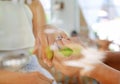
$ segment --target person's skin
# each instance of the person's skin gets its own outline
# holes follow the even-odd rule
[[[43,62],[50,67],[52,66],[52,59],[48,59],[47,56],[46,49],[48,48],[55,43],[57,37],[60,36],[66,38],[68,38],[66,34],[65,35],[64,31],[61,30],[52,25],[44,25],[43,28],[44,26],[43,30],[42,28],[38,35],[37,40],[38,38],[37,42],[36,51],[35,49],[34,53],[39,56],[38,57],[40,60],[41,58]],[[49,31],[52,31],[52,33],[49,33]],[[45,32],[48,31],[48,33]]]
[[[98,64],[95,69],[90,73],[92,74],[89,74],[89,76],[94,78],[98,80],[100,82],[102,83],[100,84],[120,84],[120,80],[119,82],[120,76],[120,71],[117,70],[120,70],[119,66],[120,68],[120,52],[109,51],[105,51],[106,53],[106,60],[105,58],[104,63]]]
[[[120,79],[119,81],[120,77],[120,71],[117,70],[101,62],[93,65],[91,64],[87,64],[90,65],[94,66],[95,67],[91,70],[86,72],[85,73],[80,65],[79,69],[80,68],[78,73],[78,71],[76,67],[72,67],[72,69],[71,68],[71,67],[66,66],[66,68],[64,64],[63,66],[61,61],[60,63],[57,59],[57,62],[56,60],[52,60],[54,61],[54,66],[57,67],[55,68],[59,70],[66,75],[71,75],[69,76],[78,75],[76,74],[81,73],[79,75],[83,76],[87,76],[95,79],[99,82],[101,83],[99,84],[120,84]],[[56,55],[59,55],[56,53],[55,51]],[[72,70],[73,69],[73,72]]]
[[[50,84],[53,82],[51,81],[50,81],[44,76],[38,72],[31,72],[27,73],[19,72],[14,72],[2,70],[0,70],[0,84]],[[46,24],[45,20],[45,16],[42,5],[41,4],[39,1],[40,0],[33,0],[31,4],[29,4],[30,8],[32,8],[32,7],[36,9],[36,10],[33,9],[32,12],[34,11],[37,11],[38,15],[37,13],[38,16],[35,16],[33,13],[33,28],[35,39],[37,35],[37,31],[39,31],[42,27],[40,26]]]
[[[41,64],[41,57],[40,59],[41,55],[43,58],[45,54],[43,53],[39,54],[38,47],[39,49],[38,45],[39,46],[46,47],[42,45],[41,45],[39,41],[39,37],[38,34],[40,34],[42,39],[43,38],[44,38],[45,37],[44,34],[43,35],[41,31],[44,30],[45,27],[43,26],[46,25],[47,22],[46,21],[45,12],[43,7],[39,0],[32,0],[32,3],[27,5],[30,7],[30,8],[33,14],[33,22],[32,20],[33,24],[33,31],[35,39],[35,43],[34,52],[33,53],[37,56],[40,61]],[[43,42],[46,46],[47,42],[43,39]],[[42,52],[42,51],[43,50],[39,51]]]
[[[49,80],[44,76],[38,72],[23,73],[19,72],[14,72],[4,71],[6,70],[2,71],[1,69],[0,74],[0,84],[52,84],[52,80]]]
[[[105,58],[104,63],[98,64],[94,70],[92,71],[91,72],[88,76],[89,76],[96,79],[97,80],[102,84],[120,84],[120,79],[119,81],[120,77],[120,70],[119,72],[120,68],[119,69],[120,65],[120,52],[108,51],[106,51],[106,60]]]
[[[42,5],[39,0],[32,0],[32,3],[27,5],[30,7],[33,14],[33,32],[36,39],[37,35],[39,32],[40,31],[44,28],[43,25],[46,25],[47,22],[46,21],[45,13]]]
[[[85,75],[93,78],[99,81],[100,83],[105,84],[119,84],[120,82],[119,83],[120,76],[120,72],[110,67],[103,63],[99,63],[101,64],[97,64],[95,68],[90,72],[85,74]],[[41,26],[42,26],[42,30],[40,31],[44,32],[42,34],[41,32],[39,36],[43,38],[39,39],[38,40],[40,40],[41,43],[43,43],[42,49],[43,47],[44,49],[52,44],[55,40],[57,35],[58,35],[60,34],[53,33],[53,35],[46,35],[45,36],[44,31],[45,26],[43,26],[44,25],[46,24],[45,20],[44,11],[42,15],[41,12],[42,11],[44,10],[42,9],[40,10],[36,13],[38,13],[38,17],[43,18],[42,20],[38,18],[35,16],[33,17],[35,17],[33,20],[35,30],[34,28],[34,32],[36,38],[37,36],[37,32]],[[60,64],[60,62],[55,59],[57,58],[54,58],[53,61],[51,61],[56,68],[57,69],[61,71],[63,73],[70,76],[71,75],[75,75],[75,73],[78,73],[78,67],[73,73],[73,69],[68,68],[70,67],[65,67],[64,65]],[[41,8],[42,7],[38,6],[39,2],[38,4],[38,0],[36,0],[32,1],[36,4],[29,5],[31,6],[34,5]],[[114,61],[111,59],[113,58],[117,59],[113,56],[111,56],[109,55],[107,59],[106,58],[106,62],[108,60]],[[45,63],[49,65],[50,61],[48,60],[45,59],[47,58],[43,57],[43,61],[44,60],[49,63]],[[64,32],[61,34],[59,35],[62,35],[62,37],[67,36],[63,34],[65,33]],[[45,57],[45,52],[43,51],[44,52],[42,56],[44,55]],[[116,55],[116,53],[114,54],[112,54],[117,56],[118,55],[120,54],[118,54]],[[39,46],[39,41],[38,42],[37,46]],[[37,20],[34,20],[35,18],[39,20],[35,21]],[[38,49],[38,47],[36,48]],[[36,54],[38,54],[37,52]],[[115,60],[114,62],[116,62]]]
[[[99,84],[120,84],[120,71],[117,70],[103,63],[98,63],[100,64],[97,64],[93,70],[83,75],[88,76],[95,79],[99,82],[101,83]]]
[[[87,72],[82,73],[80,73],[84,71],[81,69],[79,69],[79,71],[80,75],[83,76],[87,76],[95,79],[99,82],[101,83],[99,84],[120,84],[120,79],[119,81],[120,77],[120,71],[117,70],[109,66],[104,63],[100,62],[100,63],[93,65],[91,65],[95,67],[91,70]],[[116,63],[120,60],[118,59],[120,54],[119,52],[106,52],[106,57],[109,57],[107,58],[106,59],[106,63],[108,60],[114,63]],[[55,69],[61,70],[61,72],[67,75],[72,75],[76,73],[74,72],[73,73],[70,68],[66,66],[67,68],[63,68],[62,63],[61,66],[58,62],[58,60],[56,64],[55,62],[54,65],[58,65],[56,66],[57,68]],[[74,66],[74,70],[75,72],[76,68]],[[78,71],[76,71],[77,74],[78,72]],[[55,51],[56,55],[57,55],[57,54]],[[65,67],[65,65],[63,66]]]
[[[118,51],[106,51],[106,60],[105,58],[104,63],[110,66],[115,69],[120,70],[120,52]]]
[[[92,65],[95,67],[93,69],[88,72],[80,74],[78,75],[87,76],[88,76],[95,79],[99,82],[101,83],[99,84],[120,84],[120,80],[119,82],[120,76],[120,71],[117,70],[109,66],[104,63],[101,62],[97,64]],[[60,57],[57,55],[59,55],[55,50],[54,55],[54,57],[52,63],[53,61],[54,68],[55,66],[57,70],[59,70],[64,74],[70,76],[77,75],[77,74],[82,72],[82,67],[80,68],[81,67],[77,68],[69,67],[62,64],[62,60],[61,60],[57,57]],[[119,61],[120,52],[105,52],[106,54],[106,60],[105,58],[106,62],[108,61],[112,61],[111,62],[113,61],[115,63]],[[64,40],[59,40],[61,41],[63,41],[58,43],[57,41],[57,43],[60,45],[68,44],[70,43],[69,39],[68,41]]]

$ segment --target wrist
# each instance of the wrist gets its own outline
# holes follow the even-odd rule
[[[102,64],[103,66],[102,62],[100,62],[96,64],[95,63],[94,68],[91,69],[91,70],[84,74],[84,75],[89,77],[94,78],[98,77],[98,74],[100,74],[102,70]]]

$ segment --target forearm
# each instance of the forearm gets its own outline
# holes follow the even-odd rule
[[[43,7],[39,0],[33,0],[31,4],[29,5],[33,14],[33,31],[35,38],[37,34],[37,33],[44,28],[44,24],[45,26],[47,22],[46,21],[45,12]]]
[[[110,62],[108,61],[112,62],[116,62],[115,63],[117,62],[120,63],[120,52],[115,52],[107,51],[106,53],[106,57],[105,62]]]
[[[23,75],[21,73],[17,73],[17,76],[16,76],[16,72],[10,72],[10,71],[0,70],[0,84],[15,84],[16,83],[19,84],[19,82],[17,82],[19,80],[19,76]],[[23,82],[23,81],[20,81]],[[17,77],[18,77],[18,78]]]
[[[90,73],[89,76],[95,79],[101,83],[102,84],[120,84],[120,79],[119,81],[120,77],[120,72],[102,63],[98,64]]]
[[[120,70],[120,52],[113,52],[109,51],[107,52],[106,53],[106,58],[104,62],[106,64],[118,70]]]
[[[9,80],[10,77],[8,77],[9,72],[7,71],[0,70],[0,84],[8,84],[11,82],[8,83],[8,81],[12,81],[14,80]],[[6,82],[6,80],[7,80],[7,81]]]
[[[35,17],[37,21],[36,21],[39,28],[44,25],[46,25],[46,21],[45,12],[41,2],[38,0],[34,0],[33,2],[36,8],[35,7],[36,10],[34,11],[37,11],[35,16],[33,17]]]
[[[52,84],[52,80],[50,79],[49,79],[42,74],[38,72],[31,72],[27,73],[19,72],[13,72],[2,70],[4,71],[0,70],[0,84]]]

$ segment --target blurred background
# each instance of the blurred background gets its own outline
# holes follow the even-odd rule
[[[42,2],[44,9],[46,13],[46,16],[48,23],[56,25],[60,28],[62,29],[70,36],[72,31],[76,31],[78,33],[82,36],[86,36],[90,39],[94,40],[98,39],[102,40],[106,40],[111,41],[110,46],[109,44],[109,49],[116,51],[119,51],[120,39],[120,32],[119,34],[120,27],[119,21],[120,23],[120,9],[119,11],[120,5],[120,0],[39,0]]]
[[[120,0],[39,0],[42,2],[44,9],[46,13],[46,17],[48,24],[52,24],[65,31],[72,39],[72,37],[76,37],[78,38],[74,38],[78,43],[79,41],[84,43],[84,45],[97,48],[101,50],[108,51],[120,51],[120,9]],[[54,74],[54,75],[58,81],[59,83],[62,84],[99,84],[98,82],[93,79],[88,78],[84,77],[80,78],[82,79],[82,82],[80,83],[73,82],[71,83],[65,80],[69,80],[70,78],[62,75],[60,74]],[[77,80],[74,76],[72,79],[75,81]],[[63,81],[61,82],[59,82],[59,81]],[[59,77],[62,76],[61,78]]]

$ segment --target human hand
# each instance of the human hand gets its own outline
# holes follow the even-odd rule
[[[82,58],[83,57],[81,53],[80,52],[82,48],[83,47],[79,44],[73,43],[71,40],[63,38],[61,40],[57,40],[55,45],[52,46],[57,46],[58,49],[54,49],[53,47],[54,54],[53,63],[55,68],[61,72],[65,75],[70,76],[78,75],[79,72],[81,68],[80,67],[68,66],[63,63],[66,61],[77,60]]]
[[[58,41],[57,44],[58,47],[59,45],[59,49],[54,51],[54,57],[53,62],[55,67],[63,73],[67,75],[74,75],[76,73],[86,76],[84,75],[86,74],[96,66],[96,64],[97,64],[103,60],[104,58],[104,53],[100,51],[96,50],[98,49],[89,48],[85,47],[80,44],[77,44],[69,40],[63,38],[63,39]],[[67,48],[72,50],[72,52],[71,54],[69,49],[69,52],[67,52],[68,56],[63,56],[66,55],[62,51],[61,53],[61,49],[64,49],[64,47],[66,48],[67,46]],[[63,42],[60,42],[61,41]],[[71,68],[73,69],[70,69]]]
[[[80,75],[85,76],[86,76],[95,68],[96,68],[97,65],[101,63],[103,62],[101,61],[103,61],[105,57],[105,53],[96,49],[92,48],[83,48],[80,53],[81,53],[81,54],[83,57],[79,59],[75,60],[77,59],[65,61],[62,63],[66,65],[66,66],[77,67],[81,68],[79,71]]]
[[[46,26],[40,26],[42,27],[38,34],[36,39],[36,43],[34,52],[38,57],[38,58],[43,60],[43,62],[49,66],[52,66],[52,61],[54,54],[52,50],[51,51],[50,46],[54,44],[56,40],[65,37],[63,38],[68,38],[66,34],[61,30],[57,28],[54,26],[48,25],[44,25]]]
[[[0,84],[52,84],[52,80],[45,77],[45,76],[38,72],[31,72],[27,73],[17,72],[1,71],[0,70],[1,75],[0,76]]]
[[[57,68],[55,69],[59,70],[66,75],[72,75],[76,74],[76,73],[81,71],[82,73],[81,67],[83,70],[83,72],[87,71],[89,68],[89,70],[93,68],[94,64],[95,63],[103,58],[103,56],[101,52],[97,53],[99,51],[92,52],[95,51],[88,48],[85,48],[83,45],[75,43],[69,39],[68,38],[68,37],[63,31],[58,29],[53,26],[51,26],[47,25],[49,26],[44,26],[38,35],[36,50],[38,51],[37,53],[39,57],[41,57],[44,62],[49,66],[53,65],[52,64]],[[68,53],[67,57],[65,57],[64,48],[66,47],[71,51],[72,48],[72,54]],[[61,55],[61,52],[58,51],[62,49],[63,51]]]
[[[81,57],[80,53],[79,52],[79,51],[81,47],[81,45],[78,45],[74,43],[74,46],[72,46],[70,45],[73,43],[68,37],[65,32],[59,29],[54,27],[55,26],[51,26],[47,25],[49,26],[43,26],[45,27],[40,29],[43,29],[39,32],[38,37],[36,41],[37,42],[36,45],[36,49],[35,54],[36,52],[41,59],[42,57],[42,59],[44,62],[45,63],[49,66],[53,65],[52,64],[56,67],[57,71],[58,69],[63,73],[66,75],[70,75],[68,76],[72,75],[77,74],[78,70],[79,70],[78,68],[74,68],[72,67],[66,66],[63,64],[61,63],[65,60],[68,60],[74,58],[72,59],[77,59]],[[65,58],[63,54],[63,56],[59,54],[61,53],[57,52],[60,50],[56,48],[59,48],[63,49],[62,48],[62,46],[64,49],[64,47],[73,48],[74,52],[73,52],[72,56],[66,57]],[[54,49],[52,49],[55,44],[56,47],[55,51]],[[78,46],[77,49],[75,46]],[[68,45],[65,44],[70,44]],[[64,50],[63,51],[64,53]]]

